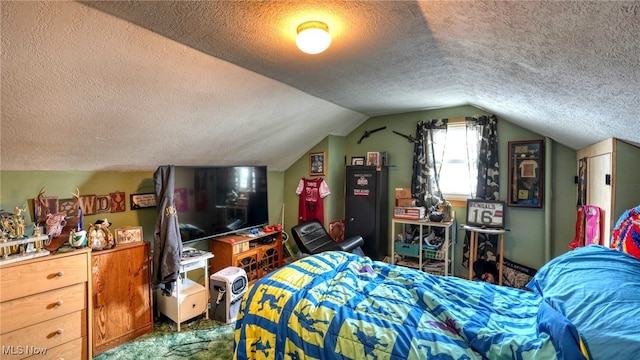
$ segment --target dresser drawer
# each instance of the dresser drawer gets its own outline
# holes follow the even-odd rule
[[[38,323],[44,321],[82,310],[86,308],[86,284],[78,284],[22,298],[0,303],[0,334],[3,334]]]
[[[87,337],[82,337],[84,338],[79,338],[61,345],[53,348],[47,349],[45,354],[35,355],[35,354],[25,359],[35,360],[38,359],[72,360],[76,360],[87,359],[88,355],[87,350]]]
[[[182,321],[190,319],[199,315],[206,311],[208,303],[208,298],[206,292],[203,287],[202,291],[197,292],[186,296],[181,303],[179,311],[180,315],[180,318]]]
[[[84,253],[79,253],[78,255],[66,256],[45,261],[30,262],[22,265],[4,267],[0,268],[0,302],[15,299],[34,294],[79,283],[88,281],[88,256]]]
[[[86,315],[85,311],[78,311],[73,313],[59,317],[33,325],[0,335],[0,342],[3,346],[12,349],[11,354],[3,354],[3,359],[21,359],[31,354],[35,355],[39,349],[50,349],[76,339],[86,336]]]

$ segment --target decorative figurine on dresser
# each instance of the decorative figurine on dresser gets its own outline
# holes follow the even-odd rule
[[[3,349],[2,358],[13,359],[32,357],[60,358],[83,359],[92,359],[90,312],[92,308],[91,285],[89,281],[91,253],[89,249],[81,249],[52,255],[45,245],[51,244],[51,237],[44,234],[41,225],[49,222],[52,226],[49,230],[60,238],[61,243],[69,242],[69,236],[63,236],[63,229],[68,223],[63,215],[55,219],[51,216],[42,218],[42,222],[35,224],[32,235],[27,235],[26,224],[27,206],[16,208],[14,213],[0,211],[0,340]]]
[[[15,213],[0,211],[0,264],[3,264],[48,255],[50,252],[43,248],[44,244],[49,238],[37,231],[31,236],[25,235],[25,220],[24,216],[27,207],[26,204],[23,208],[15,207]]]
[[[87,233],[88,241],[89,246],[94,250],[103,250],[112,248],[115,244],[113,233],[109,229],[111,224],[106,218],[102,220],[97,220],[95,224],[91,225]]]
[[[72,202],[65,210],[60,211],[56,197],[48,198],[44,196],[46,192],[43,186],[33,203],[35,207],[36,227],[42,226],[48,238],[45,242],[44,248],[50,252],[54,252],[64,245],[68,243],[74,230],[82,230],[82,210],[80,206],[80,192],[72,193],[73,197]],[[48,200],[56,200],[52,203]]]

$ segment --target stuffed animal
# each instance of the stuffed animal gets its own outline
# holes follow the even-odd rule
[[[445,201],[440,202],[436,208],[438,212],[442,213],[443,217],[442,221],[447,222],[452,220],[452,213],[453,209],[452,204],[447,200],[443,200]]]

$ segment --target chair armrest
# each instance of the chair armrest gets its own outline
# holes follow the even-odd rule
[[[351,252],[354,249],[364,244],[364,240],[361,235],[360,237],[359,235],[344,240],[343,242],[337,243],[336,244],[337,249],[347,252]]]

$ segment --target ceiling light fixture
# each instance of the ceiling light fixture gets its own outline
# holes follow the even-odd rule
[[[328,25],[319,21],[308,21],[298,26],[297,31],[298,35],[297,36],[296,43],[299,49],[304,52],[310,54],[317,54],[326,50],[329,46],[331,42],[331,36],[328,31]]]

